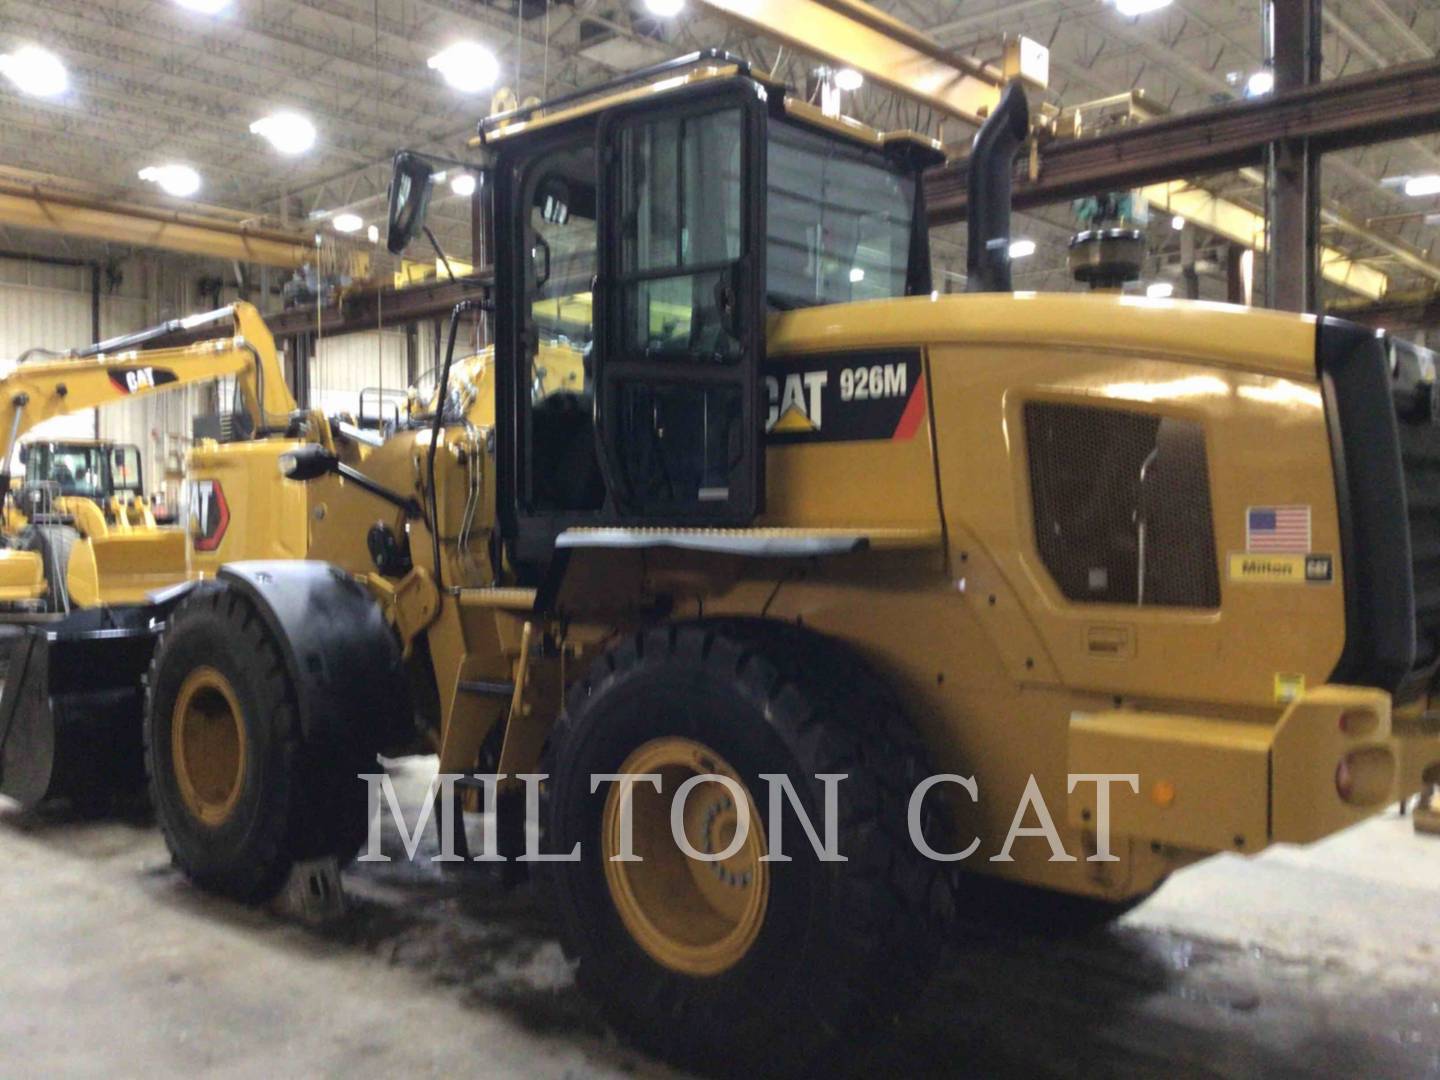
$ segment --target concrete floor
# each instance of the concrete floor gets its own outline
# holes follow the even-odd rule
[[[94,823],[20,812],[0,799],[0,1078],[81,1075],[258,1077],[439,1075],[466,1072],[483,1077],[666,1076],[669,1072],[616,1043],[576,988],[539,902],[527,885],[506,893],[494,879],[448,880],[426,866],[369,864],[345,874],[352,912],[333,927],[310,929],[199,894],[171,868],[158,834],[145,823]],[[1111,930],[1060,942],[998,931],[953,945],[945,970],[898,1035],[857,1061],[860,1071],[877,1075],[1211,1077],[1299,1076],[1440,1077],[1440,838],[1418,838],[1393,812],[1308,849],[1277,848],[1251,861],[1224,855],[1181,873]],[[425,761],[401,763],[397,787],[413,796],[425,779]]]

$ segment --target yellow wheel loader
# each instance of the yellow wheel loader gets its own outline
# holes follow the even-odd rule
[[[19,454],[26,471],[5,503],[3,536],[8,546],[0,549],[0,602],[41,607],[50,612],[64,612],[72,605],[68,577],[74,545],[80,537],[105,537],[111,532],[156,531],[156,519],[144,497],[139,447],[105,440],[68,440],[21,443]],[[39,558],[28,561],[20,552],[32,552]]]
[[[377,755],[428,747],[500,820],[479,858],[524,854],[550,889],[579,978],[624,1035],[667,1059],[705,1070],[803,1070],[904,1009],[932,966],[946,908],[965,910],[985,879],[1117,911],[1198,858],[1321,838],[1440,778],[1440,737],[1428,708],[1440,659],[1440,520],[1435,515],[1440,438],[1433,357],[1343,322],[1175,300],[1012,292],[1008,271],[1009,171],[1027,128],[1024,94],[1010,87],[978,136],[971,161],[969,293],[933,293],[920,176],[941,157],[930,140],[830,120],[745,63],[712,51],[482,123],[479,135],[493,192],[495,350],[489,401],[454,404],[447,359],[430,417],[415,417],[353,465],[320,444],[286,449],[279,464],[307,493],[307,559],[226,562],[147,609],[163,631],[149,658],[143,725],[153,804],[176,865],[202,887],[249,901],[272,894],[300,860],[353,857],[365,833],[367,780]],[[397,156],[388,244],[398,252],[421,227],[432,176],[423,157]],[[536,370],[555,344],[582,354],[580,384],[553,388]],[[17,707],[0,696],[0,747]]]

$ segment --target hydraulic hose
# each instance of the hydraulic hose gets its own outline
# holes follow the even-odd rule
[[[453,307],[450,318],[446,353],[437,386],[438,394],[435,413],[432,424],[430,445],[427,460],[427,505],[432,545],[433,571],[437,588],[444,589],[438,514],[438,500],[435,477],[435,460],[444,423],[445,404],[448,397],[448,384],[454,355],[458,326],[461,314],[476,307],[474,301],[462,300]]]

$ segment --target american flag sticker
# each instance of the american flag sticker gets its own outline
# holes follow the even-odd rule
[[[1253,553],[1308,553],[1311,545],[1311,508],[1307,505],[1261,506],[1247,508],[1246,513],[1246,551]]]

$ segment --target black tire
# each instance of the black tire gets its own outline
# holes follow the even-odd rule
[[[923,749],[893,697],[859,658],[837,643],[786,624],[745,619],[679,624],[646,632],[613,649],[573,686],[552,740],[553,775],[545,814],[546,850],[566,853],[579,841],[582,861],[540,864],[552,884],[566,950],[579,959],[578,981],[603,1005],[616,1029],[645,1049],[677,1064],[707,1072],[759,1069],[767,1074],[822,1068],[839,1035],[850,1041],[894,1017],[925,984],[938,944],[931,902],[941,879],[909,840],[906,821],[909,795],[927,772]],[[615,772],[636,748],[664,735],[692,739],[721,756],[749,788],[767,833],[773,835],[761,773],[788,773],[818,831],[822,829],[824,789],[816,774],[849,774],[839,785],[839,849],[848,862],[819,861],[787,801],[784,805],[784,853],[794,861],[769,863],[769,897],[757,938],[731,968],[701,978],[659,963],[627,930],[607,885],[599,831],[608,785],[591,795],[589,774]]]
[[[247,902],[266,900],[281,887],[296,862],[329,856],[349,862],[364,842],[367,829],[367,787],[357,774],[376,770],[374,748],[308,744],[302,739],[295,687],[278,642],[250,599],[216,582],[198,588],[171,616],[149,669],[144,734],[151,800],[174,862],[189,878],[207,890]],[[181,793],[174,753],[172,719],[180,690],[196,668],[210,667],[226,680],[238,705],[246,752],[237,798],[227,817],[216,824],[203,821]]]
[[[47,588],[46,597],[46,611],[62,613],[70,610],[67,575],[71,553],[79,535],[73,528],[63,525],[28,525],[21,531],[18,546],[21,550],[32,551],[40,555],[44,569]]]

